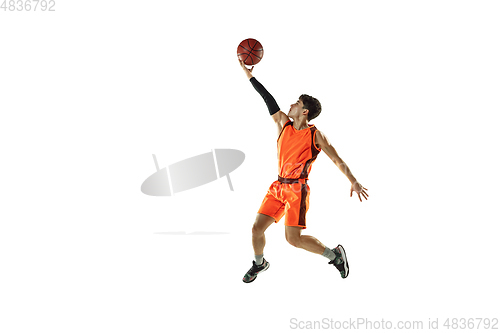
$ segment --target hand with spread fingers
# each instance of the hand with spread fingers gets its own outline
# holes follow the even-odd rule
[[[352,198],[352,193],[355,191],[357,193],[360,200],[360,202],[362,202],[361,195],[363,196],[365,200],[367,200],[369,196],[366,191],[369,189],[363,187],[361,184],[356,181],[352,184],[351,189],[350,195]]]

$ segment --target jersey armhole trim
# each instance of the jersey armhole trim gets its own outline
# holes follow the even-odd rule
[[[321,152],[321,148],[318,147],[315,142],[315,137],[317,132],[318,132],[317,128],[314,132],[312,142],[315,149],[319,152]]]
[[[287,126],[292,123],[290,119],[288,120],[287,121],[283,126],[278,137],[277,142],[278,142],[282,134],[286,127]]]

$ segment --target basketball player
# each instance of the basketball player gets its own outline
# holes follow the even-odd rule
[[[344,248],[340,245],[331,249],[327,247],[314,237],[307,235],[301,235],[301,231],[306,228],[306,215],[309,205],[309,195],[310,189],[306,182],[312,165],[319,153],[323,150],[333,162],[347,177],[352,184],[350,195],[355,191],[362,202],[361,195],[366,201],[368,196],[366,189],[357,181],[324,134],[308,123],[319,115],[321,111],[321,104],[317,99],[304,94],[291,106],[288,115],[281,111],[274,98],[252,74],[253,68],[248,69],[240,59],[240,64],[254,88],[263,98],[274,121],[278,128],[278,139],[277,143],[279,170],[278,180],[272,183],[266,194],[258,211],[252,230],[252,241],[255,257],[252,266],[243,278],[243,282],[248,283],[253,282],[259,273],[268,269],[270,265],[263,257],[263,252],[265,244],[265,231],[273,222],[277,223],[285,214],[285,235],[288,242],[292,245],[323,256],[329,259],[329,263],[338,269],[342,278],[346,278],[350,272]]]

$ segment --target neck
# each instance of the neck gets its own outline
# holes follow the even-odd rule
[[[308,125],[307,118],[300,118],[298,119],[293,119],[293,125],[296,130],[300,130],[305,129],[309,127]]]

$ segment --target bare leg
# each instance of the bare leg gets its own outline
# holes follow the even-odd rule
[[[305,235],[301,235],[302,227],[285,226],[285,235],[288,242],[292,245],[296,247],[301,248],[313,253],[319,254],[323,254],[326,247],[319,240],[312,236]]]
[[[258,213],[255,220],[254,224],[252,228],[252,242],[254,250],[255,255],[259,255],[263,254],[263,250],[266,242],[264,233],[267,228],[275,221],[272,217],[262,214]]]

